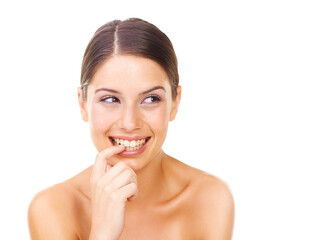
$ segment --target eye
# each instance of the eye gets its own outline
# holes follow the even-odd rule
[[[162,100],[157,96],[150,96],[146,98],[143,100],[143,103],[147,104],[151,104],[160,102]]]
[[[112,96],[108,96],[108,97],[103,98],[99,101],[110,103],[120,103],[120,100],[116,97]]]

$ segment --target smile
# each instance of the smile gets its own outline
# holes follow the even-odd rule
[[[113,145],[116,146],[121,145],[125,147],[126,148],[125,151],[136,151],[142,148],[147,142],[150,138],[150,137],[143,138],[139,139],[131,140],[120,138],[110,137],[110,139]]]

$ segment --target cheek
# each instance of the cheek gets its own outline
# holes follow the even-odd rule
[[[109,112],[105,112],[105,109],[97,105],[93,105],[91,109],[89,119],[91,136],[94,143],[94,144],[98,150],[102,150],[106,145],[104,144],[108,143],[105,139],[105,132],[107,132],[113,124],[114,120],[113,117],[116,115]]]
[[[163,106],[161,107],[156,109],[156,110],[149,113],[147,118],[148,120],[148,122],[154,132],[158,135],[164,134],[165,136],[168,127],[169,119],[169,109],[167,106]]]

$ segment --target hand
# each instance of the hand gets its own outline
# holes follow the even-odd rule
[[[128,199],[131,200],[137,195],[137,178],[135,172],[128,166],[124,163],[120,162],[113,166],[108,165],[107,162],[112,156],[121,152],[125,149],[123,146],[112,146],[98,153],[93,168],[91,177],[92,211],[92,223],[91,227],[90,240],[96,239],[109,240],[113,240],[118,239],[123,229],[124,223],[125,205]]]

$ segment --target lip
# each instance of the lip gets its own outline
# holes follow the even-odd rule
[[[117,138],[125,140],[131,141],[135,140],[148,139],[146,142],[140,149],[131,151],[127,151],[125,150],[121,152],[118,154],[117,155],[124,157],[130,157],[138,155],[142,153],[146,148],[151,139],[151,137],[135,136],[112,136],[108,138],[112,145],[113,145],[111,138]]]

